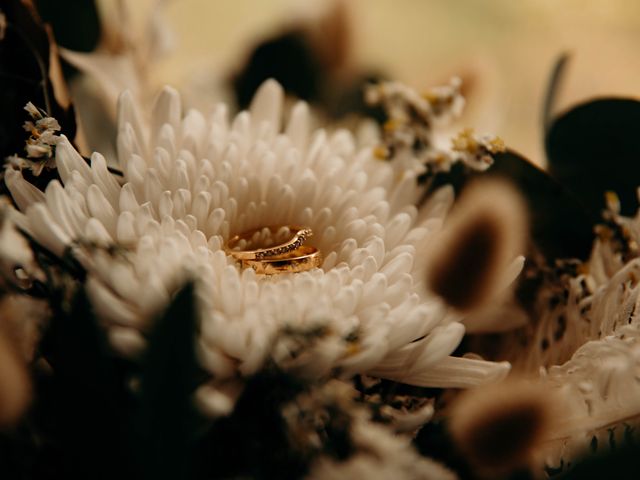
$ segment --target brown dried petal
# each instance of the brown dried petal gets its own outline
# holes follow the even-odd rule
[[[523,201],[513,187],[501,181],[495,180],[483,180],[469,186],[464,192],[441,234],[428,254],[427,284],[432,291],[441,297],[451,306],[465,312],[488,305],[495,297],[502,285],[501,280],[506,268],[515,256],[523,252],[526,228],[526,211]]]
[[[550,436],[553,426],[561,411],[559,399],[539,384],[511,380],[500,384],[469,390],[460,395],[453,404],[450,413],[450,431],[458,448],[472,464],[486,474],[503,474],[526,465],[531,460],[539,446]]]

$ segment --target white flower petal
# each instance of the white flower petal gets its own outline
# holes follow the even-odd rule
[[[307,145],[309,138],[309,130],[310,126],[309,109],[308,105],[304,102],[298,102],[292,109],[285,132],[286,136],[290,139],[293,145],[300,150],[304,150]]]
[[[491,362],[480,360],[457,357],[445,357],[436,365],[423,371],[413,370],[410,375],[393,374],[386,377],[420,386],[429,386],[443,388],[468,388],[485,383],[497,382],[505,378],[510,370],[509,362]]]
[[[249,109],[254,129],[259,130],[263,124],[268,124],[272,130],[274,136],[280,129],[280,124],[282,113],[282,105],[284,96],[284,92],[280,84],[271,79],[263,83],[256,92]]]
[[[49,211],[43,203],[39,203],[31,206],[27,209],[26,214],[33,233],[36,239],[44,246],[56,255],[62,256],[65,250],[71,243],[72,239],[55,221],[52,217]]]
[[[165,86],[156,99],[152,110],[151,123],[151,131],[154,136],[151,141],[155,143],[156,136],[164,124],[169,124],[174,130],[179,127],[181,120],[181,99],[179,93],[172,87]]]
[[[71,238],[79,238],[81,237],[88,218],[75,202],[68,196],[66,191],[57,180],[53,180],[48,184],[45,192],[46,200],[49,210],[59,224]]]
[[[91,169],[94,183],[100,188],[111,205],[115,208],[117,207],[121,188],[114,176],[108,171],[105,158],[100,154],[96,152],[91,157]]]
[[[102,223],[109,234],[115,236],[117,228],[117,215],[114,209],[108,201],[102,191],[97,185],[93,184],[89,188],[87,192],[87,206],[91,215]]]
[[[5,182],[12,196],[20,210],[25,211],[30,205],[45,201],[44,200],[44,194],[30,183],[25,181],[20,171],[10,169],[5,170]]]
[[[137,110],[132,92],[130,90],[126,90],[119,95],[117,106],[117,124],[121,130],[124,126],[128,131],[127,136],[130,136],[133,142],[138,145],[141,150],[135,153],[146,153],[146,149],[144,147],[146,144],[146,134],[142,127],[141,121]]]
[[[73,147],[65,136],[61,135],[61,139],[56,146],[56,165],[61,178],[65,186],[70,179],[71,181],[72,172],[77,172],[84,179],[91,184],[92,178],[91,169],[77,151]]]

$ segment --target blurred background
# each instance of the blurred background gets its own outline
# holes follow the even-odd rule
[[[474,127],[478,132],[499,134],[512,148],[523,153],[536,163],[543,164],[541,122],[542,102],[551,70],[560,53],[569,52],[571,57],[557,103],[558,110],[595,96],[608,95],[636,97],[640,88],[640,63],[636,61],[640,35],[640,2],[635,0],[484,0],[344,0],[349,33],[348,62],[351,68],[372,68],[421,90],[446,81],[453,75],[459,75],[466,83],[468,109],[460,125]],[[236,0],[229,2],[202,0],[175,0],[163,2],[165,22],[172,34],[172,50],[152,66],[150,80],[156,84],[170,83],[181,89],[208,83],[210,78],[224,76],[239,69],[257,43],[300,21],[322,15],[336,2],[306,0]],[[141,21],[157,1],[139,0],[128,4],[133,16]]]

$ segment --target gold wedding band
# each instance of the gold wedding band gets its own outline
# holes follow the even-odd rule
[[[282,254],[265,257],[258,260],[254,259],[245,259],[241,260],[243,266],[253,268],[257,273],[269,275],[283,273],[296,273],[309,270],[320,266],[322,262],[322,256],[320,251],[315,247],[308,245],[302,245],[292,250],[288,251]]]
[[[240,261],[243,267],[253,269],[260,274],[270,275],[282,273],[296,273],[309,270],[321,266],[323,258],[320,251],[315,247],[303,244],[307,238],[313,235],[311,228],[295,225],[285,225],[281,226],[269,226],[253,229],[234,236],[227,242],[226,249],[227,253]],[[245,247],[254,247],[253,243],[259,243],[260,237],[269,234],[272,238],[279,237],[285,232],[289,238],[285,241],[272,246],[249,249]]]
[[[307,238],[313,235],[311,228],[294,225],[287,225],[288,229],[293,233],[292,237],[286,242],[267,248],[260,248],[248,250],[239,250],[235,249],[242,240],[249,242],[257,232],[259,232],[266,228],[273,234],[277,233],[281,227],[262,227],[250,230],[234,236],[227,242],[227,252],[235,258],[242,261],[247,260],[258,260],[284,254],[294,250],[301,246]]]

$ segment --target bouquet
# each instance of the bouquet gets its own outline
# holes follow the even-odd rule
[[[544,130],[547,170],[538,167],[497,136],[455,127],[465,103],[461,79],[421,92],[360,66],[344,75],[349,26],[344,4],[338,2],[325,16],[300,22],[260,41],[233,75],[220,75],[207,94],[198,84],[181,92],[169,86],[153,91],[145,72],[170,44],[157,4],[144,32],[131,31],[123,1],[110,15],[91,2],[7,0],[0,7],[2,195],[0,214],[0,473],[10,479],[128,478],[183,479],[279,478],[340,479],[571,478],[638,473],[636,427],[640,418],[640,324],[636,310],[640,288],[639,232],[636,163],[640,148],[632,131],[640,114],[637,100],[607,97],[583,103],[559,115],[553,105],[568,57],[562,56],[551,74],[545,106]],[[82,21],[83,31],[72,33],[62,3]]]

